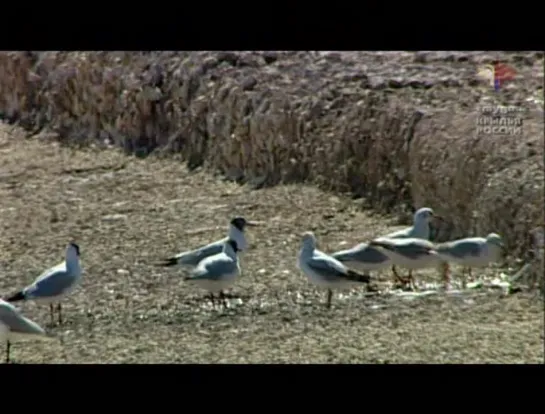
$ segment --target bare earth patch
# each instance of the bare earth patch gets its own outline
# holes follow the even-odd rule
[[[486,291],[447,296],[442,293],[412,300],[389,296],[366,296],[363,290],[336,294],[331,311],[324,308],[325,294],[311,286],[295,266],[302,231],[313,229],[317,235],[320,247],[327,251],[340,249],[397,228],[392,219],[361,212],[361,202],[341,198],[304,186],[290,186],[254,191],[200,172],[190,173],[175,160],[129,158],[116,151],[70,150],[54,143],[20,139],[3,126],[0,133],[0,294],[5,295],[31,282],[43,269],[61,261],[66,242],[74,238],[81,246],[84,277],[81,287],[64,302],[65,325],[49,327],[48,307],[28,303],[21,305],[24,314],[49,329],[58,340],[48,343],[34,342],[16,343],[12,355],[17,362],[54,363],[166,363],[170,362],[293,363],[427,363],[543,363],[543,302],[527,293],[504,297],[501,293]],[[156,259],[224,236],[227,220],[237,213],[264,223],[249,234],[251,247],[241,259],[243,274],[232,292],[240,296],[225,312],[202,299],[204,293],[181,282],[182,271],[154,267]],[[420,281],[440,281],[435,270],[417,273]],[[389,287],[389,272],[374,275],[382,289]]]

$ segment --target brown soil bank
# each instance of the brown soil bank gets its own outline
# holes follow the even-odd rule
[[[311,181],[325,189],[362,196],[375,208],[387,209],[429,205],[448,218],[451,224],[440,236],[444,238],[493,230],[503,235],[515,255],[521,255],[527,243],[529,230],[543,223],[543,53],[419,52],[270,52],[34,53],[0,53],[0,112],[4,120],[16,122],[35,134],[46,127],[63,141],[122,146],[127,152],[145,156],[151,152],[179,152],[190,168],[205,167],[258,187],[282,182]],[[477,134],[476,121],[485,106],[494,108],[498,105],[521,108],[522,135]],[[476,76],[479,66],[499,60],[516,68],[517,77],[497,92]]]

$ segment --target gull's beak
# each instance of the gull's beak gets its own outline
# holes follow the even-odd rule
[[[246,221],[245,225],[253,227],[255,226],[259,226],[263,224],[262,223],[257,221]]]

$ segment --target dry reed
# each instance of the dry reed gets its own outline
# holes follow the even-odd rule
[[[219,172],[235,180],[259,186],[291,182],[312,182],[328,190],[362,196],[374,207],[386,210],[431,205],[450,219],[450,227],[442,237],[497,231],[505,237],[514,254],[520,255],[529,230],[543,222],[543,148],[539,143],[543,136],[543,120],[537,115],[525,120],[525,142],[503,141],[501,137],[475,137],[475,122],[467,117],[475,110],[458,108],[458,112],[424,114],[418,107],[397,96],[370,89],[366,78],[355,72],[328,80],[300,77],[301,86],[286,94],[290,83],[283,78],[282,70],[289,70],[289,62],[271,66],[278,58],[274,53],[239,54],[224,51],[213,56],[204,52],[50,52],[40,53],[0,52],[0,116],[8,122],[16,122],[34,134],[45,128],[56,133],[62,141],[79,145],[116,145],[130,154],[145,156],[151,153],[178,153],[190,168],[204,167]],[[323,82],[319,92],[312,91],[312,82]]]

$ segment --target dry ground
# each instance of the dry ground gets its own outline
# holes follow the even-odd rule
[[[476,292],[461,296],[437,295],[410,301],[396,297],[365,297],[361,292],[334,298],[334,307],[328,311],[323,305],[326,296],[311,286],[295,267],[301,231],[314,229],[324,250],[339,249],[396,228],[391,218],[380,218],[361,211],[357,202],[332,196],[308,187],[293,186],[253,191],[200,172],[191,174],[175,160],[128,158],[116,151],[76,151],[59,147],[56,143],[17,139],[3,127],[0,132],[0,291],[3,296],[32,281],[44,268],[61,261],[66,243],[73,238],[81,246],[84,277],[81,287],[64,302],[65,325],[49,327],[48,307],[28,303],[21,306],[23,313],[49,329],[58,340],[48,343],[35,342],[17,343],[12,352],[17,362],[56,363],[158,363],[181,362],[214,363],[220,362],[247,363],[297,362],[314,363],[425,363],[543,363],[543,302],[526,293],[505,297],[496,292]],[[243,299],[225,311],[213,308],[202,299],[202,292],[181,282],[181,271],[152,266],[157,259],[223,236],[228,219],[237,213],[265,223],[249,233],[251,248],[242,258],[243,274],[233,291]],[[434,272],[420,273],[420,279],[434,279]],[[378,275],[384,288],[388,273]]]

